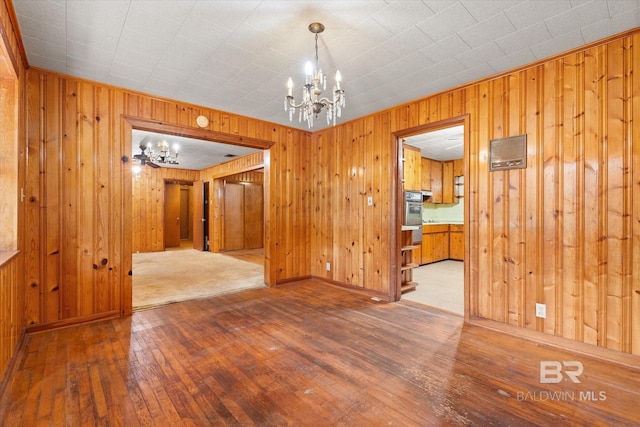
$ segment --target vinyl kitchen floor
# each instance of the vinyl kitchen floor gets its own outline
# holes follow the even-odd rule
[[[464,313],[464,271],[463,262],[450,260],[439,262],[418,267],[413,270],[413,280],[418,283],[416,290],[402,295],[402,299],[420,303],[429,306],[448,311],[462,316]]]

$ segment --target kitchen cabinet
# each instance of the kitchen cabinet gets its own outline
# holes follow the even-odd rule
[[[454,160],[442,162],[442,203],[448,204],[457,203],[458,199],[454,197]]]
[[[456,203],[462,197],[464,196],[464,159],[455,159],[454,162],[453,172],[454,176],[454,198],[456,199]]]
[[[464,261],[464,225],[458,224],[450,224],[449,241],[449,258],[455,260]]]
[[[442,163],[439,161],[429,159],[430,161],[431,174],[430,174],[432,195],[431,200],[432,203],[442,203]]]
[[[403,145],[403,189],[406,191],[420,191],[422,186],[421,163],[421,159],[420,150],[416,147],[407,145]]]
[[[431,160],[427,158],[421,158],[421,180],[422,190],[431,190]]]
[[[456,192],[456,176],[463,176],[464,172],[464,164],[463,159],[452,160],[448,161],[439,161],[427,158],[421,158],[422,171],[421,178],[422,189],[428,190],[432,191],[431,203],[440,203],[451,204],[458,203],[459,199]]]
[[[454,177],[457,176],[463,176],[464,174],[464,160],[462,159],[456,159],[454,160],[453,161],[453,171]]]
[[[435,224],[433,225],[424,225],[423,230],[422,253],[421,264],[427,264],[444,260],[449,259],[449,224]]]

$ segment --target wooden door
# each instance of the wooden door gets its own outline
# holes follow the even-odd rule
[[[403,145],[403,156],[404,160],[403,167],[403,188],[407,191],[420,191],[422,186],[421,181],[421,161],[420,150],[415,147],[407,145]]]
[[[244,249],[244,212],[245,208],[244,197],[244,184],[225,183],[224,188],[224,239],[223,250],[235,250]]]
[[[203,181],[195,181],[193,185],[193,248],[197,250],[204,251],[205,247],[204,230],[206,226],[204,219],[205,196],[203,190]]]
[[[263,226],[264,222],[263,189],[262,185],[254,184],[244,185],[244,199],[245,203],[244,216],[244,230],[245,234],[244,241],[244,248],[247,249],[263,248]]]
[[[165,188],[164,215],[164,248],[179,247],[180,245],[180,184],[166,183]]]
[[[439,233],[435,233],[433,236],[434,258],[434,262],[445,260],[449,258],[449,232],[443,232]]]
[[[449,240],[449,245],[450,259],[458,260],[462,261],[464,258],[464,240],[463,225],[452,225],[451,228]]]
[[[444,203],[451,204],[458,201],[454,199],[454,161],[446,161],[442,163],[442,202]]]
[[[425,158],[421,158],[421,190],[431,190],[431,160]]]
[[[463,176],[464,174],[464,159],[458,159],[454,160],[454,170],[453,172],[454,176]]]
[[[180,240],[190,240],[192,236],[191,235],[192,224],[190,219],[192,207],[191,206],[191,190],[190,186],[183,185],[180,189],[180,213],[179,218],[181,218],[180,223]]]
[[[442,163],[439,161],[431,160],[431,179],[432,203],[442,203]]]
[[[434,262],[434,240],[433,238],[434,234],[430,233],[426,234],[423,234],[423,237],[421,251],[421,264],[426,264]]]

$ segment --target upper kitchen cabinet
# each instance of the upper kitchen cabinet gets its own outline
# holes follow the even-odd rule
[[[454,177],[459,176],[464,176],[464,159],[460,158],[461,159],[457,159],[453,160],[453,171]]]
[[[442,162],[434,160],[429,159],[431,168],[431,186],[430,190],[432,191],[431,203],[443,203],[443,195],[442,191],[443,187],[442,182],[442,175],[443,167]]]
[[[457,203],[464,195],[464,159],[455,159],[453,168],[454,180],[454,197]]]
[[[459,202],[459,194],[456,190],[456,186],[458,182],[465,182],[455,177],[463,176],[464,170],[464,164],[462,159],[444,161],[440,161],[427,158],[421,158],[422,170],[422,189],[432,191],[431,203],[435,203],[454,204]]]
[[[448,204],[457,203],[458,199],[454,197],[454,161],[443,161],[442,164],[442,203]]]
[[[420,191],[422,188],[421,161],[421,156],[420,149],[407,145],[403,145],[403,189],[406,191]]]
[[[421,178],[422,190],[431,190],[431,160],[423,157],[421,160]]]

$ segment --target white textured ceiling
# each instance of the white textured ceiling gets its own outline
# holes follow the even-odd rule
[[[257,150],[240,146],[212,142],[172,135],[167,135],[134,129],[132,132],[132,154],[136,155],[141,153],[141,146],[146,146],[149,142],[155,147],[159,142],[166,141],[171,148],[176,144],[179,146],[178,155],[178,164],[169,164],[157,163],[162,167],[196,170],[201,170],[211,166],[229,161],[235,157],[247,155]]]
[[[304,63],[314,57],[314,35],[307,30],[309,22],[320,21],[327,27],[319,40],[319,62],[325,73],[332,77],[339,68],[348,102],[341,121],[356,118],[526,64],[640,26],[640,0],[536,0],[530,1],[508,0],[397,0],[328,1],[106,0],[13,0],[30,65],[79,77],[304,129],[307,125],[289,121],[283,107],[287,78],[291,76],[298,86],[302,80]],[[314,130],[326,127],[326,120],[318,118]]]
[[[464,125],[449,127],[412,136],[403,139],[403,143],[419,148],[421,152],[421,156],[436,160],[442,161],[460,159],[464,157]]]

